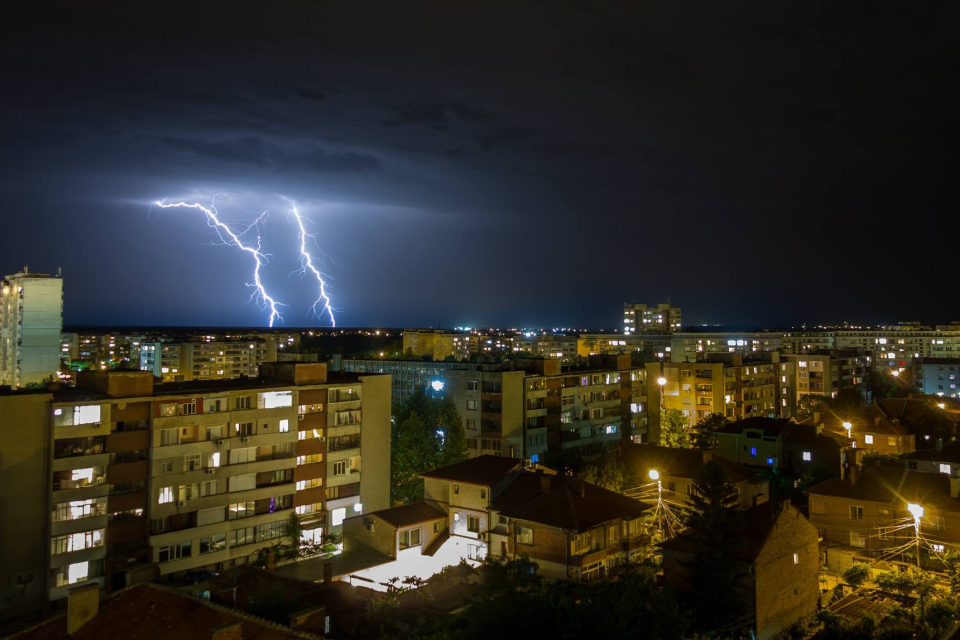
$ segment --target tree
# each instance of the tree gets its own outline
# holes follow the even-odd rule
[[[861,384],[864,391],[870,399],[875,400],[884,398],[893,397],[897,390],[897,384],[888,371],[877,368],[872,368],[867,371]]]
[[[418,477],[422,473],[467,459],[466,437],[461,418],[452,400],[440,394],[428,393],[422,390],[415,394],[402,405],[395,416],[391,437],[391,479],[392,499],[394,503],[408,503],[423,500],[423,481]]]
[[[665,409],[661,411],[659,444],[665,446],[676,448],[689,448],[692,446],[690,429],[689,429],[686,418],[680,410],[674,409]]]
[[[901,460],[897,454],[877,451],[866,451],[863,455],[861,462],[864,467],[874,466],[881,467],[901,467]]]
[[[582,476],[585,481],[618,493],[623,491],[626,485],[626,471],[622,462],[614,452],[610,452],[587,464],[582,471]]]
[[[693,445],[705,451],[715,450],[717,446],[717,438],[716,431],[728,423],[728,421],[724,415],[719,413],[714,413],[694,424],[692,436]]]
[[[710,460],[700,468],[695,479],[694,491],[684,517],[687,529],[685,533],[694,544],[693,560],[683,564],[690,574],[688,582],[692,586],[699,625],[705,629],[714,629],[742,614],[745,600],[742,590],[742,579],[745,574],[744,566],[735,559],[735,553],[744,546],[745,523],[739,505],[739,497],[736,487],[729,481],[726,469],[714,460]]]
[[[796,418],[801,421],[813,417],[815,413],[825,413],[829,408],[826,397],[815,395],[803,395],[798,402]]]
[[[945,572],[949,580],[950,590],[951,594],[955,596],[960,596],[960,551],[950,551],[943,555],[941,559],[945,567]]]
[[[828,405],[832,410],[840,415],[852,415],[861,411],[864,406],[864,397],[860,388],[855,386],[841,388],[835,397],[827,400]]]
[[[842,576],[845,582],[854,588],[859,587],[871,577],[871,571],[870,566],[864,563],[855,563],[844,572],[843,572]]]

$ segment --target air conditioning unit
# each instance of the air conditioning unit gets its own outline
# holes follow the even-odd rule
[[[208,468],[205,470],[207,474],[211,474],[215,473],[215,468],[211,468]]]
[[[223,446],[224,442],[224,440],[223,439],[219,439],[216,441],[216,445],[219,446]]]
[[[305,419],[305,415],[303,414],[299,414],[298,416],[298,420],[303,420]]]
[[[183,501],[178,501],[177,503],[177,507],[182,507],[186,506],[186,503]]]
[[[241,436],[241,442],[247,443],[246,442],[250,439],[246,436],[243,436],[242,438]]]

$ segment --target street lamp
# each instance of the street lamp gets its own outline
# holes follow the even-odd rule
[[[913,516],[914,522],[917,559],[917,567],[920,568],[920,529],[921,519],[924,514],[924,509],[921,505],[914,503],[907,503],[907,511]]]
[[[668,382],[666,377],[662,376],[661,376],[657,378],[657,383],[660,387],[664,387],[667,383]]]
[[[852,423],[848,421],[843,421],[842,425],[846,430],[848,434],[848,439],[851,435]]]
[[[656,509],[657,519],[657,530],[662,532],[662,485],[659,472],[655,469],[650,469],[648,473],[649,478],[657,482],[658,496],[658,500]]]

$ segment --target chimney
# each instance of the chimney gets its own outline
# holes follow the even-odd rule
[[[816,425],[820,423],[820,412],[818,411],[814,411],[813,416],[813,421]]]
[[[540,489],[541,493],[549,493],[551,485],[551,477],[545,474],[540,474]]]
[[[328,585],[332,583],[333,577],[333,563],[328,561],[323,564],[323,584]]]
[[[212,628],[212,640],[242,640],[242,621],[234,621]]]
[[[943,442],[942,438],[938,438],[936,442],[936,449],[935,449],[938,453],[941,451],[943,446]]]
[[[267,553],[266,558],[265,568],[267,571],[271,571],[275,570],[276,564],[275,552],[273,548],[270,548]]]
[[[875,416],[874,419],[875,426],[878,426],[880,423],[880,416]]]
[[[952,498],[956,498],[960,497],[960,478],[952,476],[950,476],[950,494]]]
[[[67,632],[69,636],[74,634],[97,615],[99,609],[100,587],[99,583],[92,583],[68,590]]]
[[[849,479],[851,485],[856,485],[859,479],[860,471],[859,466],[855,461],[849,465]]]

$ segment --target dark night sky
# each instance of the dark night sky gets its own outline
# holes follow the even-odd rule
[[[822,321],[960,320],[956,281],[957,217],[953,123],[960,111],[949,87],[956,84],[956,2],[826,0],[487,2],[122,3],[74,3],[23,16],[5,4],[0,19],[0,191],[0,271],[64,269],[66,323],[258,325],[268,316],[245,302],[251,265],[239,250],[206,245],[213,236],[197,211],[149,209],[157,199],[194,198],[206,204],[215,192],[225,220],[237,225],[265,208],[264,245],[274,258],[263,274],[292,325],[305,326],[313,286],[296,278],[296,233],[282,196],[297,199],[331,260],[332,293],[340,325],[617,325],[624,300],[652,301],[671,295],[690,322],[766,325]]]

